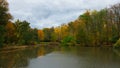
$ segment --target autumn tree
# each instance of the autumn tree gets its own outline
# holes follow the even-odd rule
[[[44,41],[44,32],[42,30],[38,30],[38,37],[40,41]]]
[[[14,43],[15,39],[15,28],[14,23],[13,23],[9,21],[5,27],[6,31],[5,36],[6,40],[5,38],[5,43],[9,44],[10,43]]]

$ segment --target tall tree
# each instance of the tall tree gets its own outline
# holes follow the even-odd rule
[[[5,43],[9,44],[10,43],[14,43],[15,39],[15,28],[14,23],[10,22],[9,21],[5,27],[6,31],[5,36],[6,40],[5,38]]]
[[[8,11],[8,4],[6,0],[0,0],[0,46],[1,48],[5,39],[5,33],[6,29],[5,31],[5,25],[7,24],[10,19],[12,19],[12,17]]]
[[[44,34],[43,30],[38,30],[38,37],[40,41],[44,41]]]

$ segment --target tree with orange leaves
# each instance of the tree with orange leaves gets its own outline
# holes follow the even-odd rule
[[[40,41],[43,41],[44,39],[44,32],[42,30],[38,30],[38,36]]]

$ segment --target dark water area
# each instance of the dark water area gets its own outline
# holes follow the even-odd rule
[[[54,48],[46,47],[31,47],[29,48],[28,48],[12,52],[6,53],[0,52],[0,68],[120,68],[120,50],[116,50],[111,48],[107,48],[93,47],[63,47],[59,48],[59,47]]]

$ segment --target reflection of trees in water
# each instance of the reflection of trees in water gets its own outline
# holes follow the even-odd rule
[[[44,56],[44,55],[49,53],[53,51],[53,48],[45,46],[43,46],[37,49],[37,56]]]
[[[86,59],[84,60],[88,60],[88,62],[92,63],[93,62],[94,63],[98,61],[98,62],[102,64],[103,63],[113,63],[111,62],[115,63],[113,62],[117,63],[115,62],[120,62],[120,56],[119,56],[114,53],[113,48],[107,47],[63,47],[63,49],[62,47],[60,51],[65,52],[69,52],[73,54],[71,55],[76,55],[80,57],[81,58]],[[120,55],[120,49],[119,52],[117,50],[117,54],[119,54]]]
[[[36,58],[40,56],[43,56],[53,51],[59,51],[63,53],[73,53],[70,55],[75,55],[81,58],[79,60],[78,58],[78,62],[80,60],[82,63],[81,59],[88,62],[88,65],[86,62],[85,66],[87,65],[89,66],[90,64],[90,66],[95,64],[95,63],[99,65],[99,64],[102,65],[100,64],[104,65],[111,64],[116,64],[116,66],[118,66],[117,64],[120,63],[120,56],[116,56],[119,54],[120,54],[120,50],[118,51],[119,50],[114,50],[113,52],[112,48],[102,48],[96,47],[98,48],[90,47],[57,47],[59,48],[55,47],[55,48],[45,46],[43,47],[30,47],[26,49],[17,51],[16,52],[6,53],[0,53],[0,68],[14,68],[27,67],[29,63],[30,59]]]
[[[68,51],[66,52],[72,53],[73,56],[76,56],[77,60],[81,65],[83,68],[101,68],[99,67],[104,68],[119,68],[120,67],[119,62],[120,64],[120,56],[116,55],[113,50],[113,48],[108,47],[110,48],[104,47],[70,47],[68,48],[61,48],[62,53],[63,52]],[[120,55],[120,51],[119,49],[119,53]]]
[[[24,50],[20,50],[15,52],[2,54],[1,52],[0,55],[0,68],[15,68],[24,67],[28,66],[29,62],[29,60],[33,58],[37,58],[38,56],[42,56],[52,51],[53,50],[48,47],[47,48],[43,47],[38,47],[36,48],[28,48]]]
[[[82,58],[83,58],[89,62],[89,64],[93,64],[91,63],[96,64],[97,61],[99,64],[107,65],[108,64],[117,63],[115,64],[120,63],[120,57],[114,53],[113,48],[107,47],[109,48],[105,47],[77,47],[75,50],[77,55],[81,57]]]
[[[120,49],[114,49],[114,51],[120,58]]]

